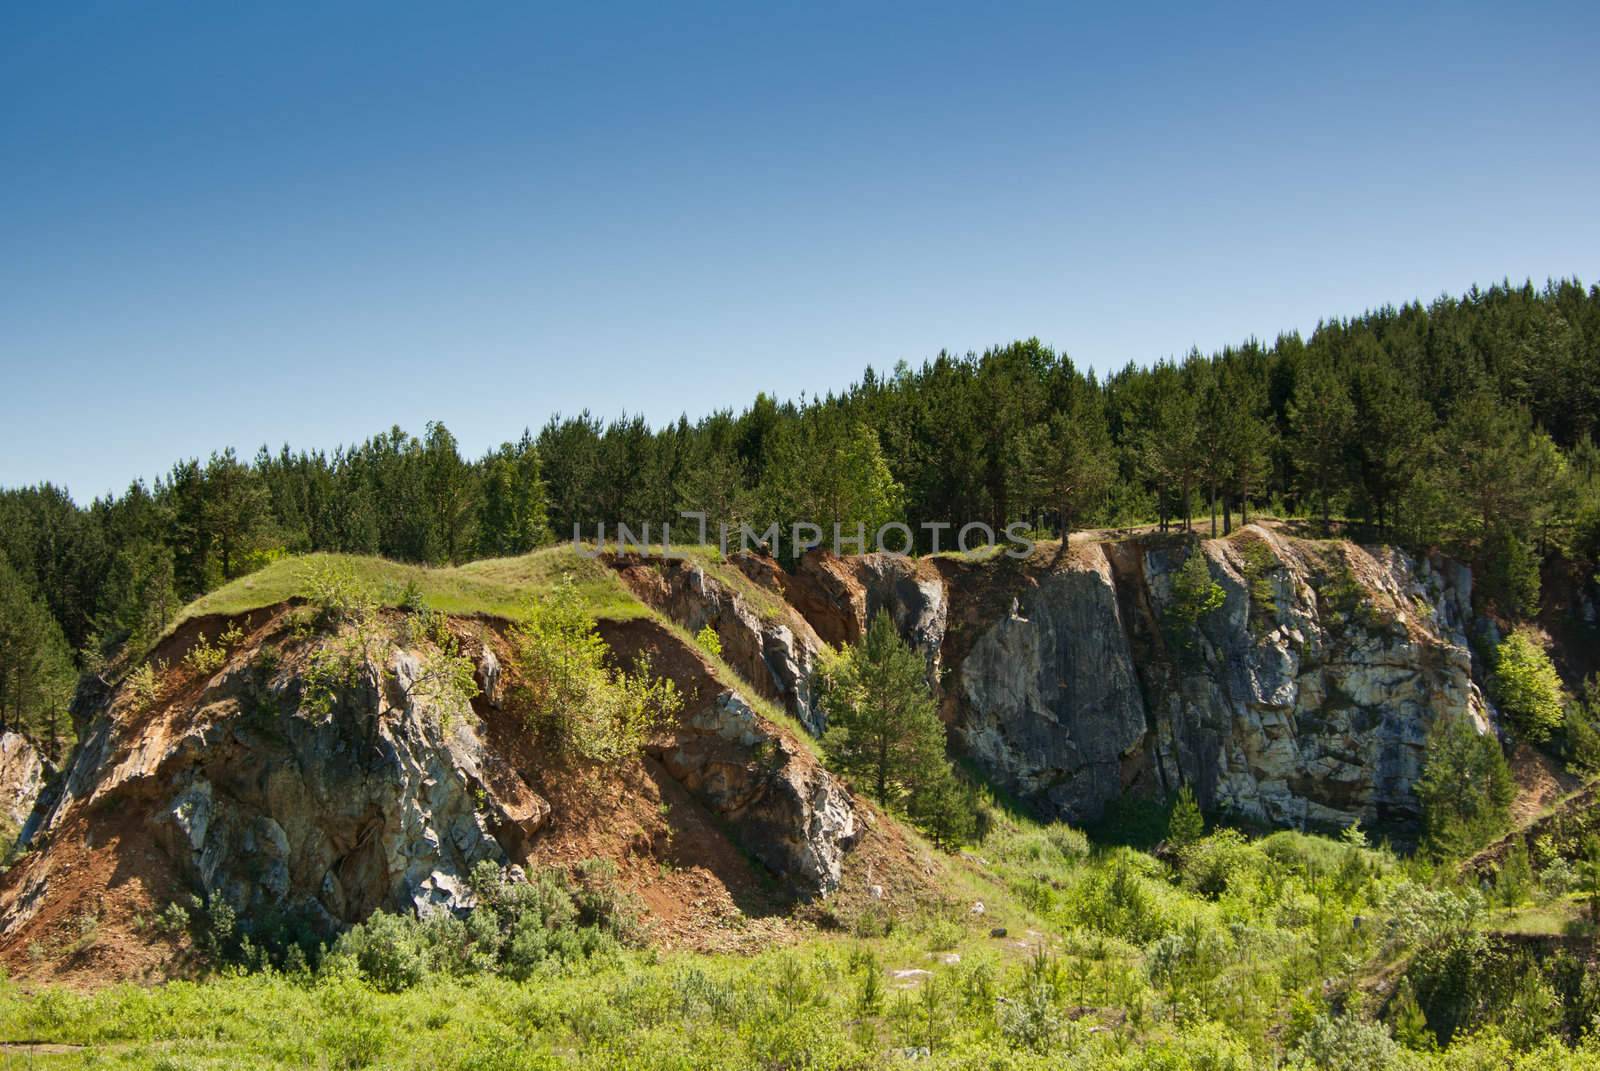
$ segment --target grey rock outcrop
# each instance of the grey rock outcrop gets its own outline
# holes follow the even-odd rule
[[[859,833],[858,819],[848,791],[824,769],[765,725],[738,694],[729,690],[689,718],[671,744],[651,748],[668,772],[730,825],[742,847],[774,872],[807,891],[827,896],[840,885],[845,853],[856,843]]]
[[[692,561],[662,558],[643,564],[624,559],[613,560],[626,584],[641,599],[693,634],[708,626],[717,634],[725,661],[765,697],[775,700],[816,734],[824,728],[815,700],[814,683],[821,641],[804,618],[787,610],[776,598],[771,606],[760,605]]]
[[[42,825],[45,837],[78,807],[117,806],[116,800],[153,799],[149,834],[193,886],[253,919],[268,911],[292,912],[329,933],[378,909],[464,908],[471,903],[465,879],[480,860],[505,861],[537,831],[549,814],[549,806],[483,744],[466,701],[428,687],[424,661],[414,652],[393,648],[382,664],[364,661],[327,710],[306,707],[301,672],[287,665],[265,680],[258,667],[237,661],[211,679],[197,698],[153,723],[115,707],[95,723],[69,772],[65,790]]]
[[[1094,548],[1094,558],[1084,565],[1049,576],[1023,596],[1020,615],[1007,615],[982,634],[958,668],[956,689],[961,715],[952,728],[960,746],[1007,791],[1067,816],[1093,813],[1124,790],[1124,766],[1139,752],[1147,734],[1146,714],[1108,560],[1101,548]]]
[[[20,734],[7,730],[0,734],[0,819],[13,833],[20,831],[30,814],[44,786],[45,766],[41,756],[28,740]],[[0,845],[1,851],[8,845]]]
[[[1488,732],[1493,714],[1476,682],[1466,633],[1471,621],[1470,573],[1442,558],[1415,560],[1394,549],[1292,540],[1253,526],[1226,541],[1088,544],[1022,596],[1021,614],[1003,617],[978,638],[958,669],[957,740],[994,779],[1050,812],[1076,821],[1097,818],[1106,804],[1129,790],[1161,795],[1191,783],[1205,806],[1281,826],[1343,826],[1357,820],[1412,822],[1419,814],[1414,791],[1428,729],[1438,717],[1466,718]],[[1201,553],[1225,600],[1188,635],[1173,636],[1164,624],[1175,601],[1172,578],[1188,553]]]

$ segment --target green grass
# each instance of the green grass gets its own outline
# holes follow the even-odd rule
[[[698,651],[712,664],[714,675],[720,683],[737,691],[759,715],[769,721],[787,728],[791,734],[810,755],[823,762],[824,756],[819,742],[799,720],[773,701],[762,695],[728,663],[721,656],[713,655],[697,645],[689,631],[660,613],[648,611],[660,624],[683,642]]]
[[[305,595],[307,567],[318,561],[342,566],[386,604],[396,606],[409,585],[415,585],[430,608],[452,614],[516,618],[534,597],[570,574],[589,611],[599,619],[624,620],[644,615],[647,609],[625,589],[613,571],[601,561],[581,557],[567,543],[515,557],[482,560],[456,567],[430,567],[395,562],[375,557],[340,554],[318,554],[282,559],[196,599],[179,614],[176,624],[193,617],[214,614],[238,615]]]
[[[1543,903],[1491,912],[1483,920],[1482,928],[1491,933],[1522,936],[1559,936],[1580,934],[1589,931],[1586,905],[1575,895]]]
[[[371,556],[325,553],[284,558],[201,596],[181,611],[174,623],[209,614],[237,615],[306,595],[306,571],[315,562],[333,563],[346,568],[384,603],[394,605],[409,585],[416,584],[430,608],[452,614],[514,618],[523,611],[532,597],[571,576],[590,613],[604,620],[629,620],[647,612],[604,561],[580,556],[568,542],[520,556],[480,560],[454,567],[433,567],[402,563]],[[755,583],[711,546],[673,546],[674,553],[687,556],[725,586],[737,592],[763,620],[774,621],[788,611],[783,599]]]

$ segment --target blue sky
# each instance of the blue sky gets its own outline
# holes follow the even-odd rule
[[[1510,277],[1599,279],[1600,9],[1593,5],[1334,6],[1310,16],[1294,6],[984,5],[566,5],[62,3],[0,5],[0,486],[54,480],[84,500],[223,445],[332,447],[389,427],[442,419],[474,454],[559,411],[642,412],[654,421],[849,384],[862,370],[1036,335],[1099,370],[1314,325],[1319,319]]]

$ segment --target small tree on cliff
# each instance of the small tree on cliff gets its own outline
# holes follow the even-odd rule
[[[959,790],[945,754],[945,737],[925,677],[926,667],[922,656],[902,641],[888,613],[880,610],[859,642],[825,662],[823,672],[823,702],[830,724],[822,742],[836,769],[863,781],[880,806],[911,806],[919,820],[940,828],[942,841],[958,837],[966,826],[955,819],[965,797]]]
[[[1206,556],[1196,544],[1172,577],[1172,599],[1163,612],[1163,622],[1166,627],[1168,642],[1179,649],[1188,650],[1193,647],[1196,628],[1202,618],[1221,607],[1226,599],[1224,589],[1212,579]]]

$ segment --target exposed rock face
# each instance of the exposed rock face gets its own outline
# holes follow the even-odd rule
[[[287,665],[268,679],[247,662],[230,665],[210,681],[194,701],[152,725],[119,712],[98,720],[70,770],[66,790],[44,825],[46,835],[71,809],[152,797],[151,834],[194,886],[252,918],[268,908],[293,911],[332,931],[379,908],[463,907],[468,901],[464,880],[474,863],[487,859],[502,862],[540,828],[550,809],[514,772],[485,748],[465,701],[421,696],[422,664],[413,652],[395,649],[383,667],[365,662],[358,683],[343,689],[329,714],[303,709],[299,671]]]
[[[1107,803],[1127,793],[1162,796],[1189,782],[1203,803],[1256,821],[1291,826],[1413,821],[1419,813],[1414,791],[1427,731],[1437,717],[1462,717],[1489,732],[1493,715],[1476,681],[1467,636],[1473,628],[1470,573],[1463,565],[1437,557],[1415,560],[1392,548],[1293,539],[1253,524],[1227,539],[1198,543],[1225,601],[1185,636],[1172,635],[1173,575],[1196,543],[1171,537],[1076,545],[1058,560],[1015,568],[869,554],[845,559],[814,550],[788,575],[761,561],[739,562],[746,573],[808,617],[818,638],[836,644],[853,643],[879,608],[891,613],[903,637],[928,655],[930,676],[957,749],[971,756],[992,780],[1051,814],[1079,821],[1098,818]],[[658,602],[685,624],[697,621],[702,589],[669,581],[672,596]],[[820,726],[826,712],[812,712],[806,724]]]
[[[1162,626],[1174,602],[1173,575],[1191,550],[1183,543],[1102,544],[1076,548],[1069,562],[1023,595],[1020,615],[1003,618],[986,630],[958,669],[960,710],[954,729],[963,745],[997,781],[1065,818],[1091,819],[1125,790],[1167,792],[1186,782],[1194,785],[1203,804],[1274,825],[1344,825],[1356,820],[1412,820],[1418,815],[1414,790],[1427,729],[1437,717],[1466,717],[1487,732],[1491,713],[1474,679],[1465,630],[1470,619],[1470,574],[1443,560],[1416,562],[1396,550],[1290,540],[1253,526],[1232,538],[1198,545],[1226,599],[1187,637]]]
[[[692,561],[662,558],[641,563],[627,559],[614,560],[624,581],[637,596],[694,634],[709,625],[717,634],[726,662],[765,696],[776,701],[814,732],[820,733],[823,727],[814,692],[816,657],[823,644],[806,620],[777,603],[777,610],[752,604],[752,600],[711,575]]]
[[[946,589],[936,569],[925,561],[881,552],[841,558],[823,550],[813,550],[802,558],[794,575],[784,584],[784,593],[814,626],[819,637],[838,647],[856,642],[879,610],[888,610],[906,640],[929,655],[930,671],[936,673],[948,615]]]
[[[193,890],[229,904],[247,921],[288,913],[329,935],[377,910],[461,910],[472,905],[467,877],[480,861],[514,865],[536,861],[553,806],[529,785],[559,769],[516,717],[491,716],[506,683],[490,640],[473,639],[483,721],[458,691],[439,685],[437,656],[378,639],[353,647],[350,636],[291,640],[281,619],[239,645],[219,672],[204,680],[185,670],[170,671],[162,698],[142,704],[125,688],[109,693],[52,800],[35,808],[25,835],[43,848],[0,894],[0,938],[13,939],[47,903],[87,838],[114,826],[130,866],[158,867],[178,892]],[[719,683],[699,653],[656,624],[642,623],[692,701],[680,722],[656,735],[649,754],[719,820],[718,827],[801,895],[829,894],[840,885],[845,853],[856,845],[863,828],[850,795],[792,736],[758,716],[738,693]],[[25,741],[0,736],[0,771],[15,809],[32,803],[43,768]],[[345,660],[331,691],[309,686],[320,659],[332,653]]]
[[[1018,614],[1006,616],[983,633],[959,667],[956,688],[961,714],[953,730],[963,748],[1010,793],[1042,803],[1059,814],[1081,816],[1094,812],[1122,792],[1126,758],[1139,752],[1146,735],[1146,715],[1108,561],[1098,546],[1089,562],[1046,578],[1022,599]]]
[[[0,732],[0,823],[14,833],[22,829],[44,785],[44,764],[38,752],[24,736],[11,731]],[[1,851],[8,845],[0,845]]]
[[[808,889],[825,895],[838,888],[845,854],[858,837],[857,818],[849,795],[822,766],[807,760],[766,727],[735,691],[720,694],[712,704],[690,718],[671,744],[651,748],[671,775],[735,827],[741,845],[770,869]]]
[[[1436,718],[1465,718],[1489,732],[1491,712],[1475,680],[1466,631],[1470,616],[1470,574],[1457,563],[1416,561],[1391,548],[1366,549],[1343,543],[1317,548],[1261,533],[1281,564],[1262,575],[1273,594],[1267,607],[1251,598],[1238,541],[1206,544],[1211,573],[1228,594],[1224,608],[1201,625],[1205,675],[1184,690],[1183,716],[1220,728],[1213,797],[1217,805],[1272,824],[1346,825],[1355,820],[1412,820],[1419,814],[1412,785],[1420,774],[1426,733]],[[1201,779],[1208,758],[1202,750],[1193,757],[1192,779]]]

